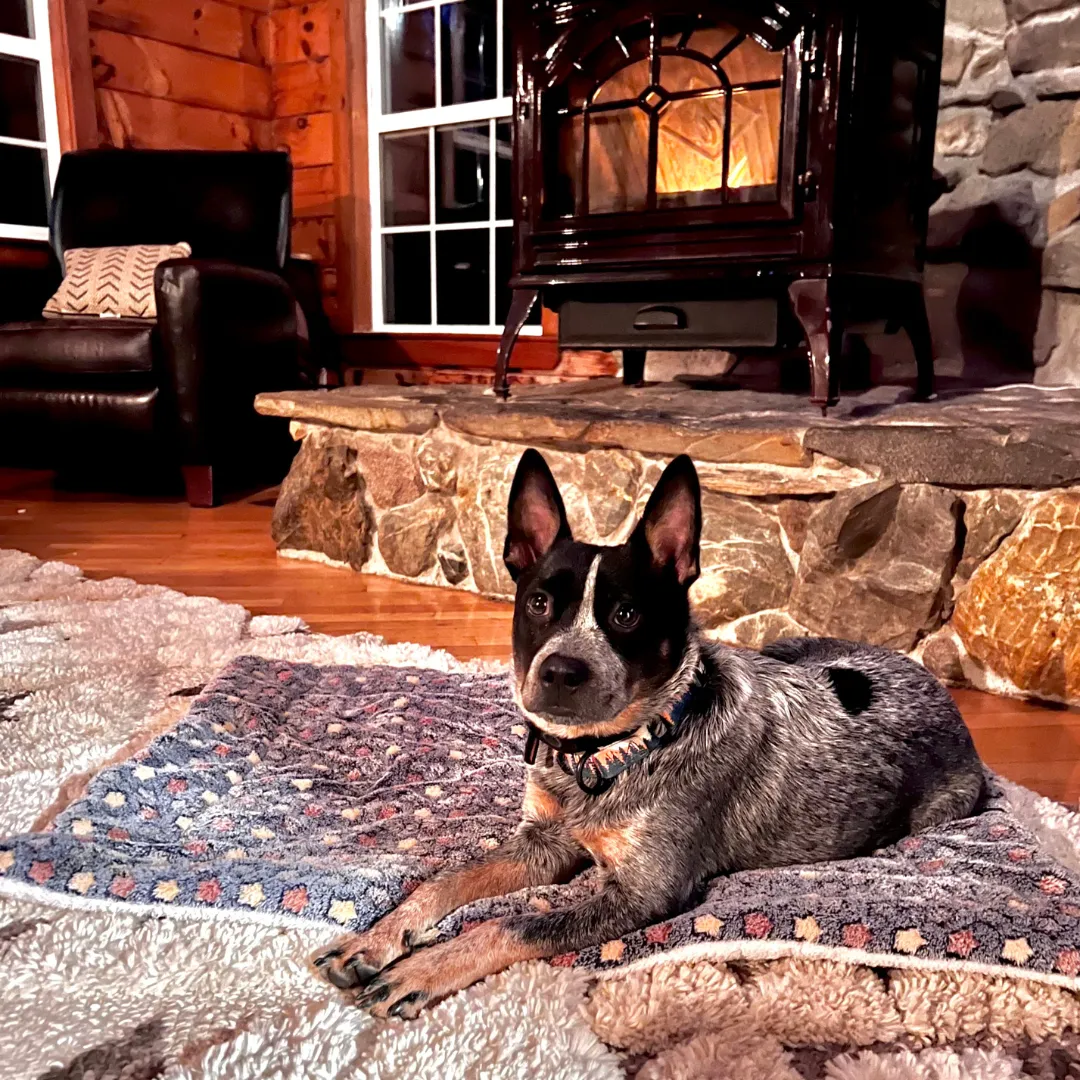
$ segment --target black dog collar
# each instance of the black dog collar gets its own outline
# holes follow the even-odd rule
[[[544,732],[530,722],[524,755],[525,762],[530,765],[535,764],[540,742],[544,743],[556,751],[556,760],[565,773],[574,776],[581,790],[590,795],[599,795],[609,789],[619,775],[673,738],[685,716],[696,687],[692,684],[683,696],[667,711],[636,729],[604,738],[562,739]]]

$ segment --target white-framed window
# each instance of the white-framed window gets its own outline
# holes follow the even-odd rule
[[[372,215],[372,284],[375,331],[474,334],[499,334],[509,306],[512,243],[511,150],[512,81],[502,0],[367,0],[369,175]]]
[[[48,14],[48,0],[0,0],[0,187],[0,239],[46,240],[48,207],[60,155],[60,146]]]

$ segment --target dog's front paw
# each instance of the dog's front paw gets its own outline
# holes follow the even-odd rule
[[[356,997],[356,1004],[379,1017],[415,1018],[425,1006],[436,1002],[522,960],[535,959],[545,954],[544,948],[528,944],[506,929],[500,921],[492,920],[450,941],[420,949],[394,963],[371,979]]]
[[[366,933],[348,935],[339,939],[328,949],[321,950],[311,958],[311,963],[317,974],[341,991],[355,991],[367,986],[384,968],[409,952],[412,946],[410,931],[398,933],[380,929],[378,924]]]
[[[356,1004],[378,1017],[387,1018],[415,1019],[424,1007],[461,988],[462,979],[454,977],[453,950],[442,946],[425,948],[405,957],[371,978],[356,997]]]

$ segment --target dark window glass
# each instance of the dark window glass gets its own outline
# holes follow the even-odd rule
[[[43,226],[47,224],[48,185],[45,152],[40,149],[0,144],[0,170],[2,197],[0,201],[0,220],[7,224],[31,226]]]
[[[35,61],[11,57],[0,57],[0,136],[36,141],[43,141],[42,111],[40,105],[38,66]],[[10,0],[0,0],[1,5]]]
[[[513,218],[512,199],[512,145],[511,124],[503,122],[496,125],[496,219],[507,220]]]
[[[396,234],[384,236],[384,288],[385,318],[388,323],[401,324],[427,324],[431,322],[430,267],[430,234],[425,232]]]
[[[30,11],[30,0],[0,0],[0,33],[26,38],[34,37],[32,18]]]
[[[489,233],[487,229],[446,231],[437,233],[437,279],[438,323],[445,325],[487,324],[489,320],[488,302],[489,260]]]
[[[441,7],[442,104],[447,105],[493,98],[497,96],[496,75],[497,48],[496,7],[494,0],[460,0]]]
[[[513,249],[512,229],[508,227],[496,229],[496,298],[495,322],[500,325],[505,323],[510,307],[512,292],[509,282],[512,275]],[[540,325],[542,320],[541,304],[536,304],[527,321],[527,325]]]
[[[435,106],[434,24],[433,8],[389,14],[382,17],[383,30],[383,113],[394,113]]]
[[[490,160],[490,131],[488,123],[478,126],[456,127],[437,129],[435,134],[437,190],[436,220],[441,223],[487,220],[489,216]]]
[[[394,226],[427,224],[429,220],[429,139],[427,131],[382,135],[383,225]]]

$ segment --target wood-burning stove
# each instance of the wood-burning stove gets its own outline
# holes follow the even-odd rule
[[[515,69],[514,172],[516,210],[514,298],[499,351],[496,390],[508,395],[507,370],[514,342],[538,299],[559,312],[562,346],[623,349],[626,381],[641,380],[646,349],[715,347],[743,351],[781,348],[791,335],[806,342],[811,368],[811,401],[824,407],[838,400],[838,359],[846,332],[875,322],[908,332],[916,354],[920,396],[932,393],[933,361],[921,280],[932,171],[944,21],[944,0],[675,0],[587,0],[507,0]]]

